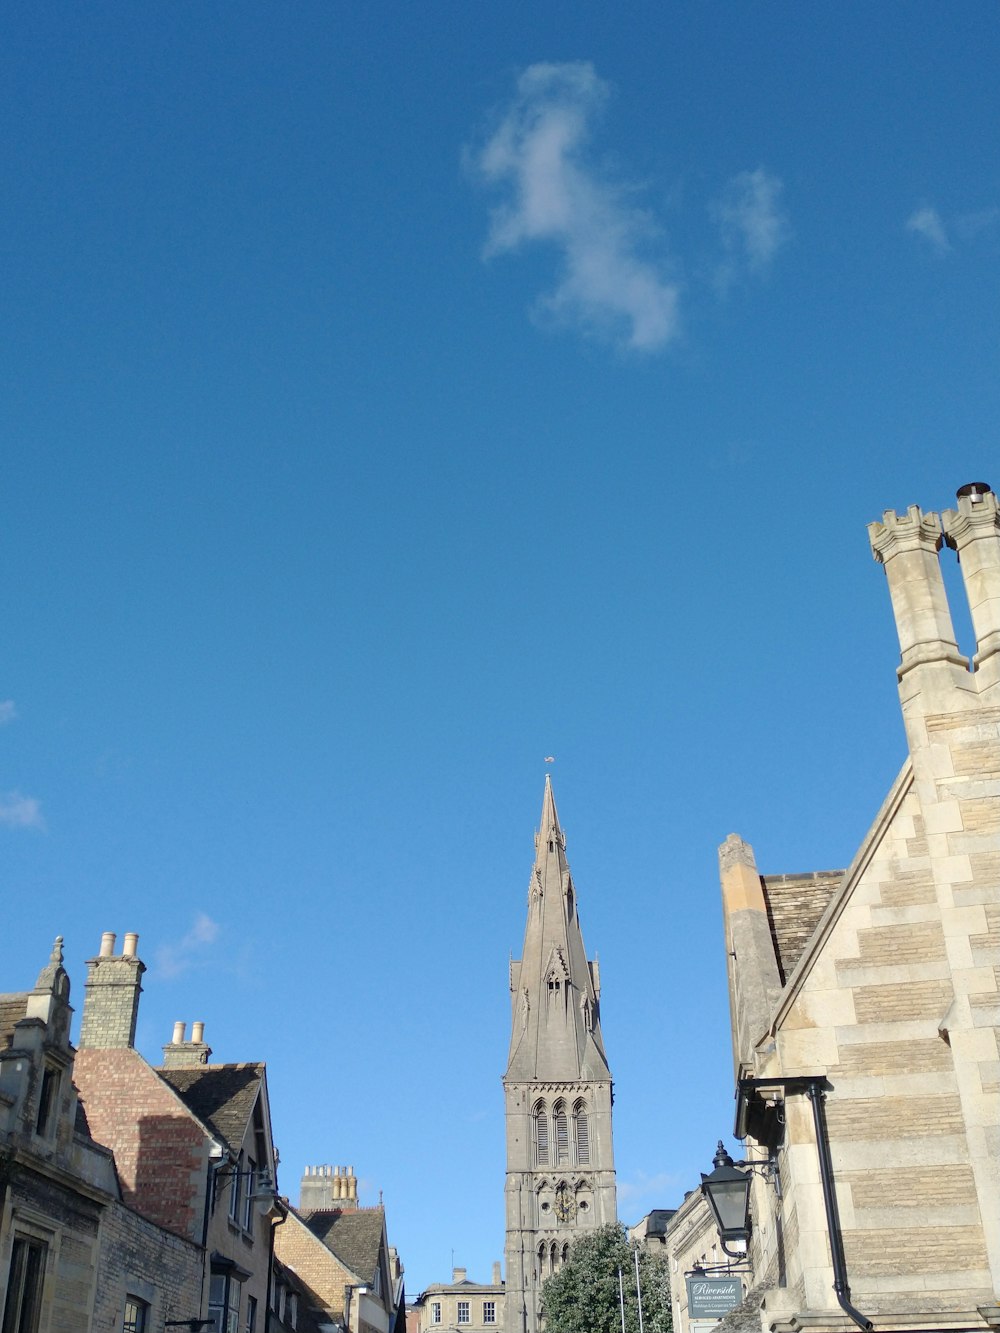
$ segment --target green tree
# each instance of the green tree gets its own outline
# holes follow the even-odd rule
[[[639,1333],[639,1323],[634,1254],[638,1253],[644,1333],[671,1333],[672,1322],[667,1259],[655,1256],[628,1239],[623,1224],[610,1224],[585,1233],[572,1246],[567,1260],[559,1271],[545,1281],[542,1290],[542,1310],[546,1333],[620,1333],[622,1325],[618,1272],[622,1273],[626,1333]]]

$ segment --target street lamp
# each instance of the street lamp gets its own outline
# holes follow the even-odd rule
[[[749,1200],[751,1173],[738,1170],[720,1139],[713,1162],[715,1169],[708,1175],[702,1174],[701,1189],[714,1216],[723,1250],[732,1257],[744,1257],[750,1233]],[[727,1242],[740,1244],[743,1248],[731,1250]]]

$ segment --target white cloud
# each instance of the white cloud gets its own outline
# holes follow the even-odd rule
[[[16,790],[0,794],[0,826],[28,828],[44,828],[44,822],[39,801],[35,798],[25,796]]]
[[[767,270],[777,252],[790,238],[791,230],[786,216],[779,205],[784,184],[778,177],[759,167],[755,170],[742,172],[731,178],[713,209],[727,258],[717,272],[717,285],[725,289],[734,282],[742,269],[759,276]]]
[[[906,229],[924,238],[938,254],[948,253],[951,248],[943,218],[934,207],[924,206],[914,211],[906,221]]]
[[[669,1207],[682,1187],[680,1177],[673,1173],[665,1172],[648,1175],[640,1171],[632,1181],[618,1179],[616,1188],[619,1201],[634,1204],[638,1201],[649,1201],[651,1207]]]
[[[6,724],[14,720],[17,716],[17,711],[14,702],[11,700],[0,701],[0,725]]]
[[[678,289],[663,275],[662,266],[642,254],[643,246],[658,232],[649,214],[630,199],[627,191],[589,158],[586,150],[593,120],[608,99],[609,88],[588,62],[531,65],[520,75],[515,96],[489,141],[474,156],[473,164],[487,184],[507,191],[507,201],[493,212],[486,257],[511,251],[528,242],[548,242],[561,250],[562,274],[554,290],[539,300],[540,311],[567,325],[620,342],[633,350],[652,351],[665,346],[678,333]]]
[[[191,927],[180,940],[163,946],[156,952],[156,965],[159,972],[166,978],[170,979],[181,975],[197,963],[205,947],[211,944],[217,939],[220,929],[219,924],[203,912],[198,912]]]

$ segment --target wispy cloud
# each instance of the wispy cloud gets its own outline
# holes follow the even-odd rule
[[[907,220],[906,229],[921,237],[939,254],[945,254],[952,249],[944,222],[936,208],[924,206],[914,211]]]
[[[0,794],[0,826],[15,828],[30,828],[43,829],[45,825],[40,803],[36,798],[25,796],[18,791],[15,790]]]
[[[634,1204],[641,1202],[648,1202],[653,1206],[672,1206],[672,1202],[677,1200],[678,1191],[682,1188],[682,1182],[676,1174],[668,1172],[661,1172],[650,1175],[640,1171],[632,1180],[618,1180],[616,1188],[619,1201]]]
[[[178,977],[200,961],[204,954],[204,950],[217,939],[221,927],[205,912],[198,912],[191,927],[180,940],[165,945],[158,949],[156,955],[156,967],[162,976],[169,979]]]
[[[0,725],[4,725],[14,720],[17,716],[17,711],[13,700],[9,700],[0,701]]]
[[[658,260],[648,252],[659,233],[649,213],[634,202],[634,194],[594,161],[587,151],[593,123],[608,99],[610,89],[588,62],[533,64],[518,79],[516,93],[488,141],[470,160],[484,181],[507,194],[504,202],[494,210],[485,255],[494,256],[533,242],[547,242],[560,252],[562,272],[554,289],[538,301],[539,311],[564,324],[640,351],[655,351],[670,342],[678,333],[678,287],[664,273],[664,255]]]
[[[717,273],[717,287],[728,288],[744,271],[759,276],[766,272],[777,253],[790,239],[791,229],[781,205],[783,182],[760,166],[756,170],[742,172],[731,178],[712,210],[717,223],[726,257]]]

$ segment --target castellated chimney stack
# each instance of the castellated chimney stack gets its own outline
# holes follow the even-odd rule
[[[300,1182],[300,1208],[304,1211],[337,1209],[346,1210],[356,1210],[358,1206],[357,1180],[352,1167],[324,1165],[306,1167]]]
[[[972,665],[979,678],[977,682],[980,694],[1000,678],[1000,507],[997,497],[986,483],[977,482],[961,487],[957,493],[957,509],[943,512],[942,523],[946,543],[957,552],[970,609],[977,646]]]
[[[204,1041],[204,1021],[193,1022],[191,1026],[191,1040],[185,1040],[186,1023],[178,1021],[174,1024],[172,1041],[163,1047],[163,1060],[161,1068],[170,1069],[196,1067],[207,1064],[212,1053],[211,1049]]]
[[[959,696],[974,694],[976,686],[971,682],[968,659],[959,653],[941,571],[938,554],[944,540],[941,521],[936,513],[924,513],[914,504],[902,515],[886,510],[881,521],[869,525],[868,530],[873,556],[885,569],[902,656],[897,671],[904,708],[921,697],[923,712],[949,712],[964,705]]]
[[[102,936],[99,955],[87,961],[88,974],[86,982],[79,1045],[80,1049],[112,1049],[131,1048],[134,1043],[142,975],[146,968],[137,955],[138,935],[130,933],[125,936],[125,947],[121,956],[114,955],[116,935],[106,931]]]

